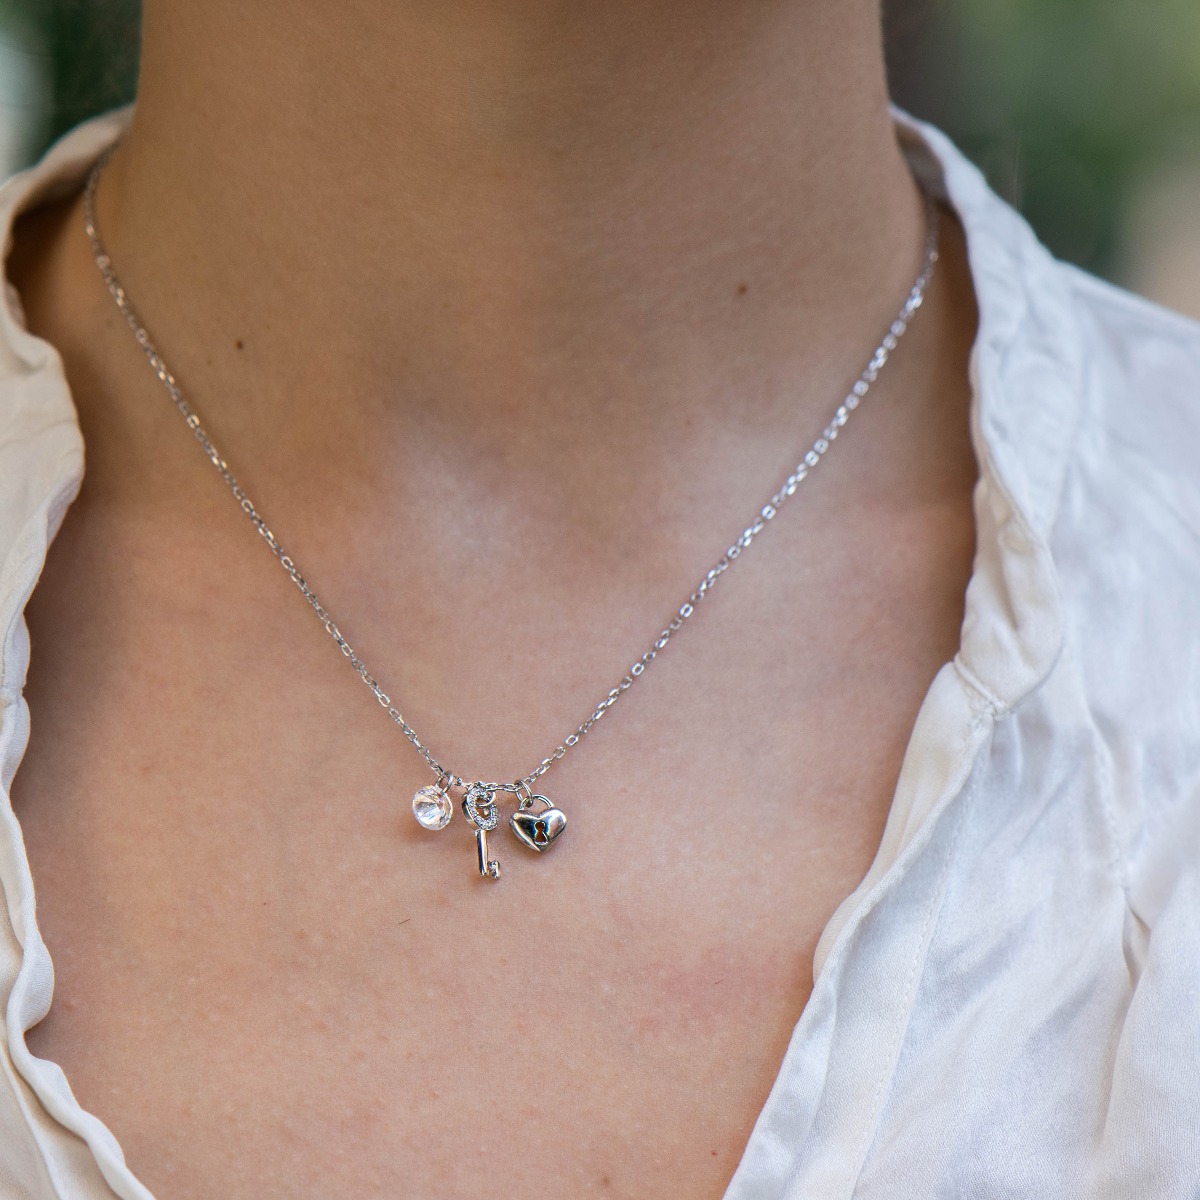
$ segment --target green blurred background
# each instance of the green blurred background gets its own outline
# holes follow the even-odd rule
[[[1023,211],[1056,254],[1200,318],[1200,0],[885,0],[885,21],[893,91],[898,104],[944,128],[985,171],[997,190]],[[0,175],[32,159],[55,136],[87,116],[131,97],[136,69],[139,0],[0,0]]]

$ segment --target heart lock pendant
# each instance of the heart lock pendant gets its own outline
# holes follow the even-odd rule
[[[548,849],[564,831],[566,824],[566,815],[545,796],[531,793],[522,797],[519,808],[511,817],[509,823],[514,834],[523,844],[540,853]],[[531,811],[534,801],[540,801],[545,810],[537,813]]]

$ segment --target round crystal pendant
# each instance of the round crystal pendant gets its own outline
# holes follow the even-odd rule
[[[448,793],[439,785],[433,784],[421,788],[415,793],[412,803],[414,816],[420,825],[426,829],[433,831],[444,829],[450,821],[453,814],[453,807]]]

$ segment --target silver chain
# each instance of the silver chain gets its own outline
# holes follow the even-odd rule
[[[927,198],[927,236],[922,267],[895,319],[823,432],[752,521],[705,574],[651,645],[599,702],[586,719],[528,774],[512,782],[483,784],[488,790],[529,795],[535,782],[572,749],[638,679],[694,613],[715,584],[766,527],[828,451],[852,413],[867,394],[920,307],[938,259],[938,211],[935,203]],[[445,787],[468,787],[468,781],[445,767],[421,739],[353,648],[256,508],[206,431],[138,316],[116,274],[97,229],[94,198],[99,180],[112,151],[98,161],[89,176],[84,194],[86,230],[96,262],[107,287],[150,364],[199,444],[264,542],[297,587],[353,669]]]

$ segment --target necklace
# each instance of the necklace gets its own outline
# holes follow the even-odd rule
[[[650,646],[598,703],[590,714],[526,775],[509,782],[472,781],[446,768],[425,744],[348,641],[246,493],[204,428],[176,379],[152,341],[115,272],[98,231],[95,208],[96,189],[112,150],[99,159],[89,176],[84,193],[85,226],[94,258],[108,289],[150,365],[199,444],[260,537],[313,610],[329,636],[386,713],[434,773],[436,781],[417,790],[412,803],[415,819],[428,831],[444,830],[453,817],[452,792],[461,792],[461,810],[474,832],[478,872],[483,878],[499,879],[500,866],[489,854],[488,834],[498,826],[500,796],[514,796],[517,805],[509,820],[509,828],[521,843],[540,854],[554,845],[566,827],[566,814],[534,785],[574,747],[640,677],[694,613],[716,583],[767,526],[821,460],[880,373],[922,303],[938,257],[938,214],[935,202],[926,197],[927,234],[922,268],[900,309],[861,374],[811,448],[732,545],[712,565]]]

